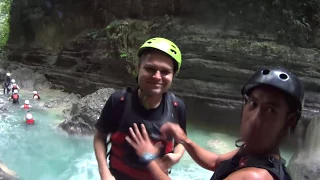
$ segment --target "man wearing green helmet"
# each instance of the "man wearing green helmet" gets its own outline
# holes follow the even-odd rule
[[[186,133],[186,119],[185,106],[182,100],[172,93],[168,91],[172,83],[173,77],[179,73],[182,61],[180,49],[172,42],[163,38],[153,38],[146,41],[140,48],[138,54],[139,58],[138,69],[138,88],[127,88],[116,92],[111,95],[107,101],[95,126],[97,130],[94,139],[94,144],[95,152],[98,163],[101,179],[123,179],[127,180],[134,179],[152,179],[151,173],[147,170],[144,159],[137,156],[134,149],[125,141],[125,137],[129,134],[129,128],[134,124],[145,124],[147,130],[153,144],[158,147],[160,156],[156,161],[164,173],[168,175],[168,169],[179,161],[184,152],[184,148],[181,144],[174,142],[173,138],[168,138],[165,140],[160,139],[160,128],[164,123],[169,122],[176,124]],[[108,169],[106,158],[106,148],[109,142],[112,144],[109,159],[109,167]],[[106,142],[106,137],[111,133],[110,140]],[[143,158],[150,158],[146,156]]]
[[[286,169],[285,162],[280,156],[279,147],[281,143],[285,138],[288,132],[294,130],[301,115],[304,102],[304,89],[300,80],[292,73],[282,68],[265,68],[255,72],[244,86],[241,92],[244,98],[244,105],[242,111],[242,118],[240,131],[241,141],[245,142],[235,150],[221,155],[205,150],[189,139],[180,127],[171,123],[167,123],[162,126],[160,130],[163,137],[172,137],[183,145],[195,162],[204,168],[215,172],[211,179],[212,180],[292,180]],[[149,157],[156,157],[157,149],[151,144],[143,124],[140,131],[135,123],[132,129],[130,126],[130,136],[126,136],[126,141],[134,147],[138,156],[142,157],[149,153]],[[147,158],[146,163],[148,168],[153,175],[153,179],[165,180],[170,178],[160,170],[159,166],[155,163],[154,158]]]

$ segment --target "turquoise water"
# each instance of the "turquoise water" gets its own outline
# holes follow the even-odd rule
[[[5,101],[0,106],[8,108],[8,112],[1,113],[0,126],[0,158],[8,167],[16,172],[22,180],[99,180],[99,175],[93,149],[92,137],[71,137],[56,127],[62,119],[60,110],[45,109],[40,106],[45,101],[63,94],[55,91],[50,91],[47,96],[42,96],[41,102],[30,100],[31,108],[36,124],[32,126],[25,125],[23,118],[26,111],[7,102],[7,97],[2,94],[0,100]],[[237,130],[229,126],[217,125],[211,125],[209,126],[204,123],[188,121],[188,133],[191,138],[202,146],[214,152],[223,153],[234,149],[234,143]],[[172,179],[197,180],[209,179],[213,173],[203,169],[193,162],[190,156],[186,153],[180,163],[173,168],[171,175]],[[22,105],[24,101],[23,97],[32,97],[29,91],[21,94],[22,99],[20,105]],[[288,151],[283,154],[287,160],[290,157],[292,152]],[[224,132],[234,132],[227,134]]]

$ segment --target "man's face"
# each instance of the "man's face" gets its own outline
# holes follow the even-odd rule
[[[158,51],[152,51],[147,54],[142,56],[143,59],[142,59],[140,64],[138,68],[139,68],[139,73],[138,80],[139,86],[143,91],[145,93],[150,96],[159,95],[165,93],[170,87],[171,86],[174,73],[174,67],[172,59],[162,52]]]
[[[246,143],[248,149],[258,153],[273,147],[277,143],[279,142],[279,137],[280,139],[284,130],[285,130],[289,108],[283,93],[277,89],[269,86],[261,86],[254,89],[248,98],[248,100],[244,107],[243,111],[241,129],[241,135],[243,139]]]

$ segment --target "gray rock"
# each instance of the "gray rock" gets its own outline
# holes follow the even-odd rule
[[[111,88],[104,88],[106,89],[101,89],[92,94],[86,96],[81,99],[76,103],[73,104],[72,107],[64,111],[66,117],[67,116],[68,116],[66,120],[59,125],[61,128],[71,134],[92,134],[94,131],[94,125],[97,120],[98,119],[103,108],[106,102],[109,97],[115,90]]]
[[[320,115],[318,116],[312,120],[308,127],[305,142],[306,140],[304,148],[294,155],[291,159],[289,163],[288,168],[293,179],[294,180],[320,180],[320,138],[319,140],[320,134]]]
[[[31,91],[36,90],[48,89],[51,87],[51,83],[46,79],[44,75],[39,73],[32,69],[27,67],[23,67],[15,65],[16,66],[9,66],[7,70],[0,70],[0,75],[2,79],[4,79],[6,72],[11,72],[11,78],[16,80],[16,82],[19,86],[21,88],[31,90]]]
[[[0,111],[1,113],[5,113],[9,112],[7,107],[5,106],[0,106]]]
[[[77,95],[72,93],[70,94],[69,94],[64,97],[62,97],[55,99],[49,101],[44,103],[43,106],[46,108],[51,108],[64,107],[68,107],[72,105],[72,104],[76,102],[80,99],[80,95]]]

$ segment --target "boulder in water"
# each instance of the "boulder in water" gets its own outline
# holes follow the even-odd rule
[[[3,113],[8,113],[9,112],[7,108],[8,107],[2,106],[0,106],[0,112]]]
[[[18,178],[17,174],[13,171],[8,168],[5,164],[0,161],[0,179],[3,180],[17,180]]]
[[[304,148],[302,149],[292,157],[289,163],[288,167],[293,180],[320,180],[320,138],[319,140],[320,132],[320,115],[318,116],[312,120],[308,127],[306,135],[305,144]]]
[[[71,106],[72,104],[77,102],[80,98],[80,96],[75,94],[68,94],[68,96],[63,97],[55,99],[49,101],[44,103],[43,106],[47,108],[53,108],[62,107]]]
[[[64,111],[64,113],[69,113],[69,117],[63,122],[58,126],[61,127],[61,128],[71,134],[90,134],[94,133],[95,130],[94,125],[99,117],[102,110],[107,100],[110,96],[115,90],[111,88],[104,88],[106,89],[101,89],[92,94],[86,96],[81,99],[76,103],[72,105],[72,107]]]

